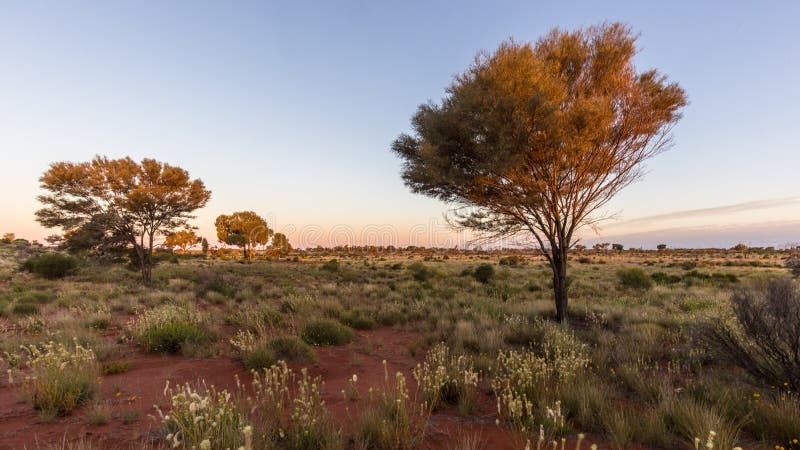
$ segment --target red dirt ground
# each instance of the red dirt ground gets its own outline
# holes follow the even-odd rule
[[[111,419],[107,425],[92,425],[87,421],[88,406],[74,411],[69,415],[50,422],[43,421],[29,403],[20,397],[18,388],[3,380],[0,386],[0,449],[46,448],[62,441],[89,440],[102,449],[135,449],[148,439],[158,439],[160,424],[155,418],[154,404],[167,409],[163,392],[167,379],[173,385],[204,380],[220,389],[235,390],[235,374],[244,382],[249,382],[250,376],[237,361],[226,357],[203,359],[143,354],[130,346],[128,353],[119,359],[131,362],[133,367],[128,372],[102,377],[101,400],[111,403]],[[387,361],[389,375],[393,380],[395,371],[402,371],[414,391],[411,369],[418,362],[409,355],[407,347],[418,335],[389,327],[371,331],[359,331],[351,344],[339,347],[321,347],[316,349],[318,362],[308,366],[310,374],[321,376],[324,382],[323,397],[338,422],[348,428],[351,416],[356,418],[370,386],[378,387],[384,384],[383,360]],[[452,448],[466,435],[478,435],[484,449],[519,449],[525,446],[518,436],[506,429],[495,425],[494,402],[487,392],[480,401],[476,412],[468,417],[460,416],[454,407],[434,414],[428,422],[425,448],[434,449]],[[357,386],[361,394],[360,400],[346,400],[341,393],[354,373],[358,376]],[[300,365],[294,364],[293,369],[299,369]]]

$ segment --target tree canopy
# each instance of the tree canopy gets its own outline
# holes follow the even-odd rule
[[[455,204],[451,218],[455,224],[475,230],[483,237],[492,239],[527,234],[542,251],[553,269],[558,320],[566,320],[566,261],[568,249],[575,244],[575,231],[601,219],[596,214],[617,192],[642,176],[642,163],[669,147],[672,127],[680,119],[680,110],[686,103],[685,91],[655,70],[637,71],[632,60],[637,52],[635,36],[627,25],[612,23],[571,31],[555,29],[534,44],[505,41],[493,54],[481,53],[466,71],[455,78],[441,104],[423,103],[412,119],[413,134],[401,134],[391,147],[404,161],[402,176],[410,190]]]
[[[188,227],[192,212],[206,205],[211,194],[200,179],[191,179],[188,172],[184,169],[151,159],[144,159],[138,163],[130,158],[113,159],[97,156],[92,161],[79,163],[69,162],[54,162],[40,178],[41,188],[46,192],[37,199],[46,206],[36,212],[37,220],[47,228],[58,227],[63,230],[67,239],[80,237],[79,241],[89,246],[117,243],[133,247],[140,263],[143,280],[149,283],[152,270],[152,253],[154,236],[159,233],[167,233],[179,227]]]
[[[163,245],[168,248],[179,247],[183,253],[186,253],[187,248],[197,244],[201,242],[201,238],[192,230],[181,230],[168,234]]]
[[[241,211],[226,215],[221,215],[216,218],[215,225],[219,241],[229,245],[241,247],[243,251],[243,256],[245,259],[252,260],[252,252],[253,248],[259,245],[266,245],[269,241],[273,234],[273,230],[269,228],[266,220],[261,217],[253,211]]]

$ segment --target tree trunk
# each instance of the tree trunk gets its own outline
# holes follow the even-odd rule
[[[556,312],[556,318],[558,322],[567,323],[568,303],[567,261],[567,253],[558,249],[553,249],[553,261],[552,265],[553,275],[553,283]]]

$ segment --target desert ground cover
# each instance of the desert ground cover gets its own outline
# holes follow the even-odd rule
[[[236,254],[211,256],[159,254],[150,286],[142,285],[140,273],[108,258],[62,256],[70,262],[48,261],[64,270],[49,277],[27,260],[52,251],[21,241],[0,245],[0,349],[4,374],[0,383],[0,448],[145,448],[562,449],[585,449],[800,448],[800,406],[795,378],[780,382],[763,360],[760,373],[724,339],[728,330],[751,351],[758,343],[745,341],[730,299],[787,277],[786,252],[741,249],[726,251],[576,251],[569,256],[570,315],[567,326],[554,322],[552,272],[543,258],[527,252],[468,252],[425,250],[382,252],[295,251],[284,257],[243,262]]]

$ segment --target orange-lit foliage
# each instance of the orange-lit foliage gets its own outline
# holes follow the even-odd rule
[[[553,30],[534,45],[506,41],[492,54],[481,53],[470,68],[454,80],[441,104],[422,104],[412,120],[415,135],[401,135],[393,144],[393,151],[405,160],[402,176],[409,187],[416,192],[457,204],[452,220],[481,233],[488,239],[523,234],[533,237],[552,267],[558,320],[567,319],[567,254],[577,229],[600,219],[594,214],[620,190],[641,176],[641,163],[669,147],[671,129],[680,117],[679,111],[686,103],[685,91],[654,70],[638,72],[633,64],[636,37],[627,26],[614,23],[573,31]]]
[[[152,253],[154,236],[158,233],[165,233],[180,227],[187,227],[192,212],[206,205],[211,195],[200,179],[191,180],[187,170],[151,159],[143,159],[139,164],[130,158],[112,159],[98,156],[91,161],[82,163],[64,162],[54,162],[40,178],[41,188],[47,192],[37,198],[46,206],[36,212],[37,220],[46,227],[60,227],[67,233],[75,233],[91,223],[93,230],[100,229],[101,240],[118,242],[133,247],[140,262],[143,280],[149,282],[152,270]]]
[[[261,217],[253,211],[242,211],[227,215],[221,215],[216,218],[215,224],[219,241],[229,245],[237,246],[243,248],[243,255],[245,259],[252,260],[252,250],[255,246],[268,244],[270,238],[273,234],[273,230],[268,227],[266,220]]]
[[[182,230],[168,234],[165,239],[164,246],[170,248],[179,247],[182,253],[186,253],[187,248],[200,243],[201,238],[195,234],[195,232],[191,230]]]

